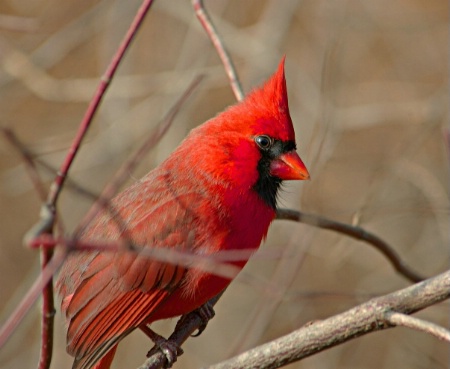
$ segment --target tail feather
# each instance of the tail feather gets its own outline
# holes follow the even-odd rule
[[[90,357],[84,357],[79,359],[75,359],[73,364],[72,369],[110,369],[113,360],[118,346],[118,344],[115,344],[100,360],[96,362],[94,366],[91,366],[93,360],[92,356]]]

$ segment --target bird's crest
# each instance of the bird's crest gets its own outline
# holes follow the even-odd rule
[[[265,134],[283,141],[295,141],[295,135],[289,111],[287,91],[284,69],[285,57],[283,57],[276,72],[260,87],[256,88],[249,93],[242,102],[233,106],[222,114],[224,120],[232,122],[233,125],[242,132],[247,131],[250,135]]]

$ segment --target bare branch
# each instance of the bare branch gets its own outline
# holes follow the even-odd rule
[[[221,59],[230,82],[230,85],[237,100],[241,102],[245,96],[232,60],[226,48],[213,23],[211,18],[205,8],[202,0],[192,0],[192,2],[196,15],[214,46],[218,54]]]
[[[57,271],[64,261],[66,256],[66,250],[59,248],[51,260],[40,273],[35,281],[14,311],[0,329],[0,348],[2,348],[20,323],[36,301],[40,295],[42,291],[52,278],[55,272]]]
[[[38,368],[43,369],[47,369],[50,367],[53,344],[53,332],[55,309],[54,305],[52,280],[51,278],[42,292],[41,333],[42,343]],[[40,177],[35,164],[32,153],[23,145],[11,130],[6,128],[2,128],[3,133],[10,143],[13,146],[18,150],[25,164],[29,176],[38,195],[42,201],[45,201],[46,193],[43,183]],[[42,249],[40,257],[41,259],[41,269],[44,269],[51,259],[53,255],[53,249]],[[52,219],[52,215],[41,214],[41,219]],[[63,232],[61,222],[57,222],[61,235]],[[41,211],[46,212],[47,207],[43,206]],[[49,227],[46,223],[45,228]]]
[[[37,170],[33,157],[33,154],[23,145],[15,134],[12,130],[6,127],[0,127],[0,129],[9,143],[19,152],[24,163],[29,177],[33,185],[36,192],[41,200],[45,202],[46,195],[47,193],[42,181]]]
[[[124,38],[101,79],[93,98],[90,103],[81,122],[78,132],[54,182],[50,191],[48,199],[48,203],[53,207],[56,203],[59,195],[70,167],[77,153],[83,139],[84,138],[98,108],[116,72],[118,67],[142,23],[149,9],[154,0],[144,0],[126,34]]]
[[[52,249],[57,246],[64,246],[63,249],[71,252],[77,250],[77,251],[126,252],[139,253],[140,256],[167,263],[190,267],[194,264],[197,269],[222,277],[232,279],[236,277],[241,269],[236,266],[229,263],[235,261],[248,260],[252,254],[254,250],[249,249],[237,250],[226,250],[217,252],[211,255],[180,251],[175,248],[152,247],[151,245],[133,245],[126,242],[128,240],[119,240],[116,242],[91,242],[75,239],[59,237],[57,240],[50,235],[43,235],[31,242],[30,247],[40,247],[46,249]]]
[[[413,282],[418,282],[424,280],[425,278],[413,270],[403,262],[401,258],[393,248],[379,237],[357,226],[353,226],[335,221],[319,216],[311,214],[306,214],[296,210],[288,209],[277,209],[277,219],[294,221],[324,229],[332,230],[346,235],[353,238],[369,243],[382,253],[390,262],[395,269],[406,278]]]
[[[402,326],[410,328],[433,335],[439,339],[450,343],[450,330],[444,328],[438,325],[424,320],[400,313],[390,311],[385,313],[385,317],[386,321],[392,325],[397,326]]]
[[[97,198],[95,203],[83,219],[75,232],[75,235],[82,233],[83,229],[88,225],[101,209],[107,208],[110,211],[114,210],[109,207],[109,201],[114,195],[126,179],[128,174],[133,171],[142,159],[162,138],[171,126],[177,114],[183,105],[201,81],[204,76],[200,75],[195,78],[167,113],[163,119],[158,125],[155,130],[141,146],[119,169],[108,185]]]
[[[442,301],[450,297],[450,270],[439,275],[401,290],[369,301],[345,312],[303,327],[285,336],[250,350],[233,358],[211,366],[207,369],[228,369],[277,368],[299,360],[367,333],[393,327],[386,320],[386,312],[399,312],[405,314],[410,314]]]
[[[51,277],[42,292],[41,321],[41,339],[40,356],[38,366],[39,369],[49,369],[51,363],[53,348],[53,337],[54,317],[56,313],[54,303],[53,280]],[[52,259],[53,255],[53,250],[41,248],[41,270],[45,269],[45,268]]]

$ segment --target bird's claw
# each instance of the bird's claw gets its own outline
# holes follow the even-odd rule
[[[147,358],[151,357],[151,356],[159,351],[163,353],[166,359],[166,363],[165,368],[171,368],[173,364],[177,361],[177,357],[183,354],[184,352],[180,346],[176,342],[166,339],[150,329],[149,327],[141,327],[146,334],[151,338],[155,345],[147,354]]]
[[[178,356],[181,356],[184,352],[182,348],[176,343],[172,341],[164,339],[165,338],[161,337],[155,341],[155,345],[147,354],[147,358],[148,358],[160,350],[166,358],[166,363],[165,368],[171,368],[177,360]]]
[[[200,317],[202,321],[202,323],[199,327],[197,331],[197,333],[190,335],[193,337],[198,337],[205,329],[210,319],[211,320],[215,315],[215,313],[213,305],[208,301],[196,310],[196,312]]]

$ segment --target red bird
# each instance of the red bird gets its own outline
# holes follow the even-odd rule
[[[277,192],[283,180],[300,180],[309,178],[308,172],[296,151],[295,135],[289,111],[283,60],[275,74],[261,87],[251,92],[244,100],[193,130],[174,152],[159,166],[115,197],[111,202],[115,215],[105,210],[98,215],[82,236],[83,241],[113,241],[122,240],[138,247],[161,247],[205,256],[224,250],[257,249],[265,236],[276,212]],[[230,279],[214,275],[194,266],[188,267],[156,260],[131,252],[104,253],[97,251],[72,253],[62,269],[57,282],[57,289],[62,300],[61,309],[67,322],[67,350],[75,359],[73,369],[109,368],[118,343],[134,330],[157,320],[183,315],[197,309],[229,285]],[[243,269],[246,261],[234,261],[229,263]]]

